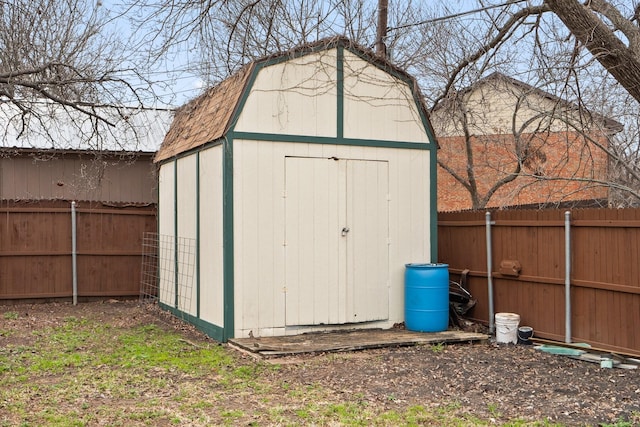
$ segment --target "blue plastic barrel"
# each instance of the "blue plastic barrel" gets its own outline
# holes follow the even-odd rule
[[[405,277],[405,326],[407,330],[421,332],[438,332],[447,330],[449,321],[449,279],[448,264],[436,263],[429,263],[425,264],[406,264]]]

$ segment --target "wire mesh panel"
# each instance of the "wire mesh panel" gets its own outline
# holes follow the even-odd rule
[[[141,275],[140,298],[140,302],[156,302],[158,298],[158,289],[159,285],[158,266],[159,250],[158,233],[152,232],[146,232],[143,234],[142,249],[142,264]]]
[[[160,301],[168,305],[173,306],[185,312],[194,314],[196,309],[193,305],[195,303],[194,290],[195,264],[196,258],[195,253],[196,243],[195,239],[178,237],[177,241],[173,236],[160,234],[153,232],[145,232],[143,238],[143,257],[141,279],[140,300],[144,302],[154,302]]]
[[[175,284],[175,302],[178,308],[183,312],[195,315],[197,310],[194,284],[195,272],[195,267],[196,255],[195,257],[196,240],[192,238],[177,237],[176,251],[177,261],[176,265],[177,269],[177,274],[174,273],[177,280]]]

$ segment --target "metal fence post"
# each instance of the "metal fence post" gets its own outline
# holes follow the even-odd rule
[[[72,269],[73,305],[77,305],[77,296],[78,292],[77,285],[77,244],[76,221],[76,202],[72,200],[71,205],[71,216],[72,250]]]
[[[571,294],[570,290],[571,286],[571,231],[570,229],[571,215],[570,211],[566,211],[565,214],[565,285],[565,343],[572,343],[571,318],[572,315],[571,310]]]
[[[492,252],[491,229],[492,222],[491,219],[491,213],[487,211],[485,215],[486,231],[486,239],[487,261],[487,274],[488,294],[489,316],[489,327],[490,333],[493,333],[495,329],[494,320],[494,307],[493,294],[492,271]]]

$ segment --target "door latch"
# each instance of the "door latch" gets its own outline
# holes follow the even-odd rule
[[[346,236],[348,232],[349,234],[350,229],[347,227],[343,227],[342,232],[341,230],[341,235],[344,236]]]

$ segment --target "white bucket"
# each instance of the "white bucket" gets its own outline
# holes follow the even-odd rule
[[[512,313],[496,313],[495,316],[496,338],[496,342],[501,343],[510,343],[517,344],[518,340],[517,334],[520,317],[518,314]]]

